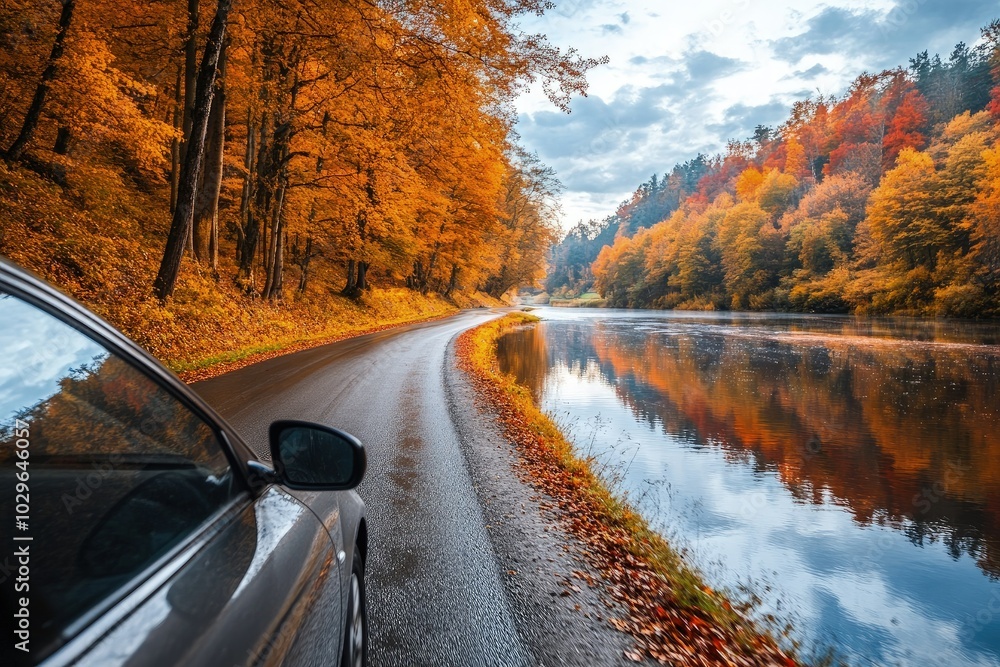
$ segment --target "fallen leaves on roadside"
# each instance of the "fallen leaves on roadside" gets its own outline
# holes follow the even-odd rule
[[[554,513],[572,534],[585,544],[584,554],[589,563],[603,575],[603,586],[628,610],[627,618],[607,618],[608,624],[634,637],[635,647],[623,653],[627,659],[638,662],[650,659],[677,667],[727,665],[735,667],[770,665],[792,667],[798,663],[779,648],[774,639],[737,613],[726,598],[705,585],[693,586],[688,582],[686,595],[698,595],[704,605],[718,610],[714,613],[680,598],[677,585],[652,554],[667,550],[660,537],[658,548],[644,542],[642,535],[650,533],[644,521],[626,506],[612,498],[584,461],[579,460],[553,423],[531,402],[530,394],[497,368],[494,343],[504,332],[538,319],[516,313],[464,333],[456,343],[460,367],[470,375],[479,397],[494,412],[506,438],[517,446],[526,480],[555,501],[559,511]],[[594,577],[582,571],[573,571],[572,576],[593,585]],[[560,595],[565,597],[582,590],[568,581]],[[542,509],[552,509],[544,498],[539,498]],[[618,510],[614,513],[608,509],[609,502]]]

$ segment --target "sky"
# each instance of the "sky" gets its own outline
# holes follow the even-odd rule
[[[714,155],[732,138],[747,138],[758,124],[777,126],[785,119],[792,103],[808,96],[841,94],[859,73],[907,65],[909,58],[926,49],[945,59],[959,40],[971,45],[979,40],[979,29],[1000,16],[998,0],[794,0],[672,0],[664,3],[639,0],[554,0],[557,7],[542,17],[522,20],[525,32],[545,34],[556,47],[576,47],[584,57],[609,56],[610,62],[591,71],[588,97],[574,97],[568,116],[553,106],[537,86],[517,99],[518,129],[522,144],[555,169],[566,190],[560,199],[565,230],[581,220],[605,218],[643,182],[702,152]]]

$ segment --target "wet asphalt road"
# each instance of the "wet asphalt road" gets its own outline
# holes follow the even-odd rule
[[[267,426],[278,417],[313,420],[339,427],[359,437],[368,450],[368,472],[359,492],[367,503],[369,522],[368,588],[370,628],[370,664],[374,667],[421,665],[490,665],[619,664],[626,642],[596,616],[584,616],[578,609],[604,609],[593,590],[568,598],[559,584],[585,565],[572,556],[571,539],[555,530],[555,521],[513,471],[515,454],[474,409],[471,387],[454,366],[452,341],[460,332],[500,315],[500,311],[466,311],[445,320],[397,328],[269,360],[194,385],[195,390],[226,417],[254,450],[267,456]]]
[[[195,389],[221,412],[256,450],[266,452],[266,428],[272,420],[284,417],[319,421],[341,428],[359,437],[368,449],[369,468],[360,492],[368,507],[371,551],[368,569],[372,665],[457,664],[456,657],[471,664],[518,665],[527,662],[506,601],[476,496],[465,467],[449,411],[441,374],[448,341],[461,331],[496,315],[488,312],[467,312],[449,320],[390,330],[271,360],[195,385]]]

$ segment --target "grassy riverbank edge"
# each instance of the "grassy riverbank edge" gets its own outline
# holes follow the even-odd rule
[[[628,503],[613,494],[591,468],[591,461],[578,457],[572,445],[551,419],[535,404],[528,390],[499,369],[496,354],[497,340],[509,331],[541,321],[533,315],[517,311],[465,332],[457,342],[458,365],[471,376],[481,399],[495,412],[506,437],[517,445],[528,481],[555,499],[562,510],[566,527],[587,546],[585,557],[604,575],[609,593],[629,610],[629,618],[610,620],[613,626],[634,636],[636,649],[625,656],[637,661],[647,658],[674,665],[732,664],[737,665],[794,665],[798,663],[779,648],[774,638],[740,613],[722,593],[711,590],[681,557]]]

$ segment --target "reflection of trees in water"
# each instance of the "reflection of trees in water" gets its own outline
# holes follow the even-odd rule
[[[582,373],[588,364],[595,365],[637,417],[697,446],[721,446],[736,460],[751,460],[757,469],[774,471],[798,500],[820,504],[829,493],[849,508],[858,523],[891,525],[903,531],[915,545],[940,540],[954,557],[967,552],[991,576],[1000,576],[1000,422],[996,397],[1000,391],[1000,358],[947,347],[867,345],[865,340],[829,339],[808,343],[701,333],[652,336],[614,326],[563,326],[548,329],[547,360]],[[542,381],[532,372],[533,392],[540,394]],[[539,347],[538,340],[523,344],[526,350]]]
[[[219,458],[221,453],[209,428],[173,397],[127,363],[116,357],[98,357],[91,363],[72,370],[58,382],[60,391],[32,406],[26,406],[18,417],[31,425],[31,458],[37,461],[40,457],[85,456],[106,457],[113,453],[121,455],[162,453],[201,462],[210,457]],[[12,423],[0,425],[0,435],[6,439],[11,433]]]
[[[528,387],[536,403],[540,402],[544,380],[549,368],[545,324],[537,324],[526,328],[509,333],[499,338],[497,355],[501,371],[513,375],[523,385]]]

